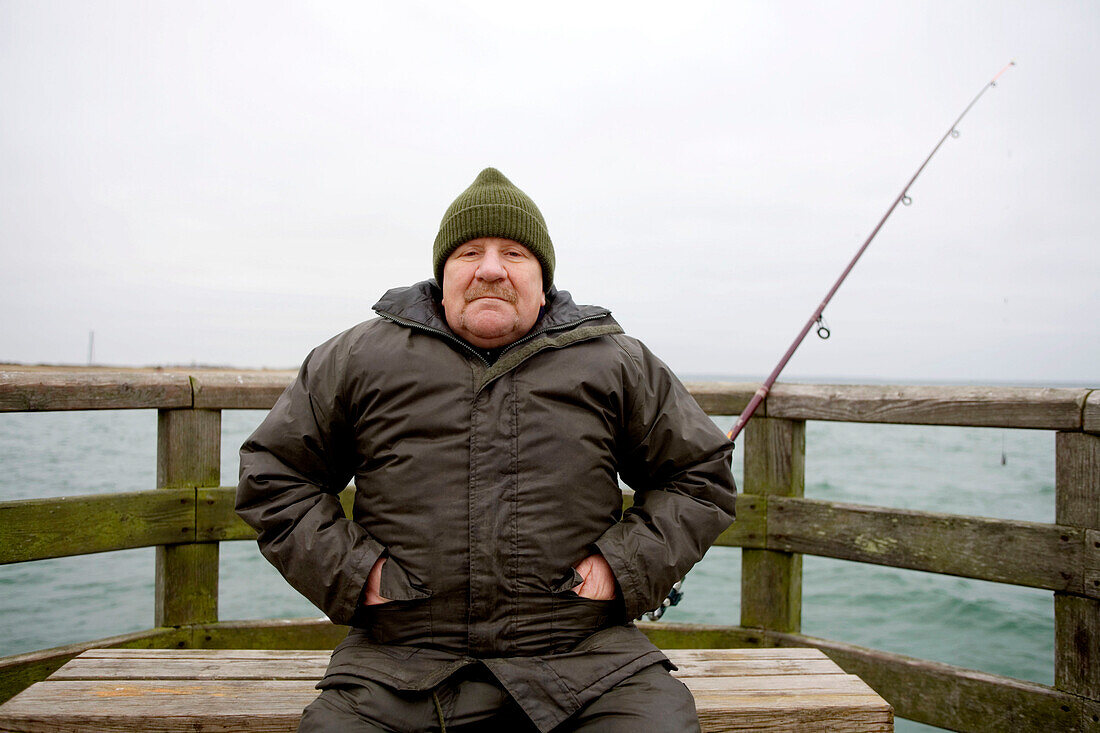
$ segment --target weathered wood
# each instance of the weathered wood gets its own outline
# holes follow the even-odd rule
[[[235,514],[235,487],[221,487],[197,490],[197,512],[196,516],[197,536],[200,541],[255,540],[258,533]]]
[[[1100,529],[1100,436],[1061,432],[1056,434],[1055,453],[1056,523],[1089,529]]]
[[[219,487],[197,490],[197,537],[199,541],[256,540],[257,533],[235,514],[235,505],[236,487]],[[341,492],[340,497],[341,504],[347,517],[353,517],[354,487],[348,487]]]
[[[295,618],[239,621],[225,621],[194,626],[194,646],[210,649],[276,649],[280,650],[311,649],[331,651],[348,634],[348,627],[334,624],[325,617],[315,618]]]
[[[272,371],[204,372],[192,374],[191,379],[194,390],[194,407],[212,409],[269,409],[295,377],[296,372],[289,370]]]
[[[217,544],[183,544],[157,547],[155,567],[155,625],[160,626],[180,626],[217,620],[219,549]]]
[[[81,655],[50,676],[51,681],[72,680],[272,680],[274,670],[277,665],[279,679],[311,681],[315,684],[324,675],[330,656],[329,652],[299,652],[297,657],[288,656],[290,651],[268,651],[245,654],[212,657],[208,650],[183,650],[193,653],[186,655],[115,655],[95,657]]]
[[[686,382],[685,386],[706,413],[712,415],[739,415],[747,406],[759,385],[755,383]],[[765,405],[761,404],[754,414],[758,417],[766,417]]]
[[[1100,390],[1092,390],[1086,399],[1083,417],[1083,428],[1085,432],[1096,434],[1100,434]]]
[[[199,489],[197,493],[197,541],[255,540],[256,532],[236,516],[234,509],[236,487],[220,487],[213,489]],[[725,546],[765,548],[765,513],[766,499],[758,496],[738,495],[736,499],[736,520],[713,544]],[[354,487],[350,487],[341,492],[340,498],[346,516],[351,516],[354,497]],[[632,494],[625,492],[623,508],[628,509],[633,503]]]
[[[182,646],[190,644],[191,634],[188,629],[150,629],[111,637],[0,658],[0,704],[34,683],[43,680],[73,658],[93,647],[126,647],[141,648]]]
[[[736,518],[734,523],[719,536],[714,544],[720,546],[728,546],[755,549],[764,549],[766,538],[766,523],[767,497],[756,495],[739,494],[735,501]]]
[[[206,649],[92,649],[71,660],[51,676],[52,680],[127,679],[272,679],[272,662],[278,662],[279,679],[319,680],[328,665],[330,652],[326,650],[234,649],[214,653]],[[794,649],[735,649],[718,651],[710,649],[678,649],[669,651],[677,666],[676,676],[682,679],[689,677],[749,677],[767,682],[748,689],[777,688],[783,686],[802,690],[822,685],[819,676],[826,675],[848,676],[818,650],[810,648]],[[805,676],[804,680],[777,681],[774,676]]]
[[[744,493],[769,496],[802,496],[804,491],[805,453],[805,423],[801,421],[763,418],[754,418],[745,427],[744,480]]]
[[[0,707],[0,729],[30,733],[126,732],[177,733],[201,731],[295,731],[303,708],[318,696],[314,681],[249,680],[82,680],[53,682],[48,680],[33,686]]]
[[[760,629],[661,622],[639,625],[651,640],[663,648],[688,645],[719,646],[751,644],[770,647],[812,646],[823,651],[848,673],[857,675],[892,705],[896,716],[954,730],[996,733],[1012,730],[1045,731],[1096,731],[1100,716],[1100,702],[1034,683],[915,658],[797,634],[789,634]]]
[[[1086,533],[1085,548],[1088,554],[1088,567],[1084,569],[1083,590],[1075,590],[1084,597],[1059,593],[1055,594],[1055,684],[1058,688],[1096,701],[1100,699],[1100,566],[1100,513],[1100,436],[1081,433],[1061,433],[1056,434],[1055,451],[1056,522],[1077,527]]]
[[[0,564],[101,552],[195,540],[195,499],[193,489],[174,489],[0,502]]]
[[[221,429],[221,412],[214,410],[159,410],[158,415],[157,454],[157,488],[214,487],[219,486]]]
[[[217,620],[219,546],[215,543],[197,544],[161,545],[156,548],[155,613],[154,625],[159,627],[211,622]],[[158,416],[157,489],[191,487],[217,487],[219,482],[220,462],[221,412],[212,410],[160,410]]]
[[[183,408],[192,406],[191,382],[185,374],[154,371],[119,371],[96,369],[38,368],[5,366],[0,369],[0,412],[15,412],[155,408]]]
[[[798,498],[771,497],[768,502],[768,547],[788,551],[1054,590],[1084,591],[1086,553],[1086,533],[1079,528],[1048,524],[944,514]]]
[[[831,420],[856,422],[1079,430],[1082,425],[1082,413],[1088,389],[938,386],[807,385],[776,384],[766,399],[768,416],[775,418]]]
[[[747,627],[757,627],[787,632],[799,632],[801,621],[802,555],[785,551],[742,549],[741,624]],[[744,476],[745,493],[767,497],[764,507],[766,528],[771,498],[783,496],[802,496],[804,488],[805,422],[767,418],[755,418],[746,425]]]
[[[141,731],[226,730],[295,730],[302,709],[318,695],[313,686],[328,665],[327,651],[91,650],[71,661],[49,679],[34,686],[0,708],[0,724],[7,729],[26,731],[86,730]],[[682,670],[676,673],[694,694],[704,731],[892,731],[892,713],[888,705],[857,677],[845,673],[817,649],[720,649],[716,650],[671,650],[668,655]]]
[[[1100,393],[1085,389],[946,386],[837,385],[776,384],[756,414],[761,417],[895,423],[1062,429],[1100,432]],[[295,375],[293,370],[117,369],[5,365],[0,368],[0,411],[151,408],[269,409]],[[758,385],[754,383],[689,382],[688,389],[710,415],[737,415],[743,410]]]

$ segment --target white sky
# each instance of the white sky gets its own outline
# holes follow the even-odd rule
[[[82,363],[94,329],[97,362],[123,365],[208,363],[255,367],[294,367],[313,345],[362,320],[385,289],[430,277],[430,246],[444,208],[488,164],[499,168],[537,201],[548,221],[558,257],[557,284],[581,301],[600,303],[683,375],[765,376],[914,170],[970,99],[1011,58],[1019,63],[979,102],[911,190],[915,205],[897,210],[825,313],[833,339],[808,338],[783,377],[1100,384],[1100,134],[1100,4],[1092,2],[787,3],[513,2],[384,3],[0,2],[0,361]]]

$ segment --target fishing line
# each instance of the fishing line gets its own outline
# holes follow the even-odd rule
[[[1011,67],[1015,65],[1015,61],[1010,61],[988,82],[982,88],[955,120],[905,185],[816,309],[784,355],[763,384],[759,387],[733,427],[728,431],[727,436],[731,441],[735,440],[749,419],[767,395],[779,375],[813,326],[817,324],[817,335],[823,339],[827,339],[831,333],[821,316],[827,305],[872,241],[899,204],[907,206],[913,202],[908,190],[943,144],[950,137],[956,139],[959,135],[958,125],[970,110],[989,89],[996,86],[997,80]]]

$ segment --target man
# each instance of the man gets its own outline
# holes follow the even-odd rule
[[[630,621],[656,606],[733,519],[732,447],[663,363],[623,331],[604,308],[578,305],[553,286],[554,249],[541,214],[531,199],[491,167],[454,201],[444,216],[433,250],[435,279],[387,292],[374,308],[379,317],[342,333],[311,352],[296,378],[242,449],[237,511],[256,530],[261,551],[298,590],[350,633],[334,652],[317,700],[305,710],[300,730],[376,731],[387,730],[689,731],[698,727],[692,696],[668,671],[671,664]],[[355,478],[354,517],[345,518],[336,495]],[[636,490],[633,508],[622,513],[618,477]]]

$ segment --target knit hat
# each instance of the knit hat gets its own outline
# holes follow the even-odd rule
[[[491,167],[483,170],[474,181],[446,210],[433,246],[433,263],[436,282],[442,285],[445,262],[455,249],[465,242],[482,237],[499,237],[513,240],[522,244],[534,255],[541,265],[544,289],[548,291],[552,284],[555,261],[555,253],[543,216],[532,200],[496,169]]]

